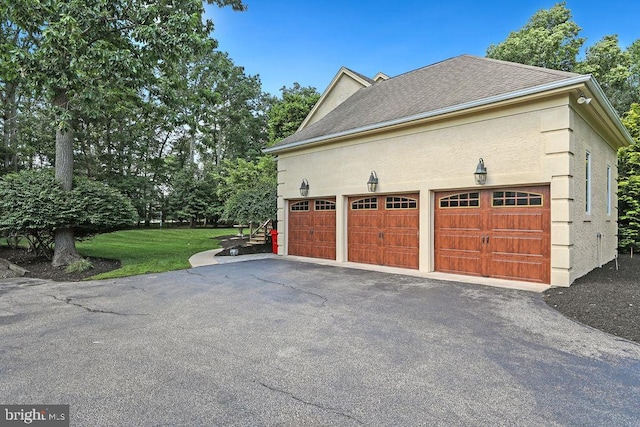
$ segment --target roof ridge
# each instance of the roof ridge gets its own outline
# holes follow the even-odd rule
[[[374,83],[373,79],[371,79],[371,78],[350,68],[345,66],[342,66],[342,68],[354,74],[368,82],[372,84]]]
[[[433,67],[435,66],[454,59],[461,57],[466,55],[457,55],[459,56],[452,57],[427,65],[420,67],[416,69],[410,70],[389,78],[389,79],[385,81],[390,81],[400,77]]]
[[[577,76],[582,74],[567,71],[559,70],[543,67],[509,61],[486,57],[482,57],[474,55],[466,54],[460,56],[466,56],[473,59],[491,62],[499,63],[504,65],[538,71],[539,72],[544,72],[555,75]]]
[[[433,114],[437,114],[457,108],[463,108],[480,103],[489,103],[510,96],[519,97],[532,90],[539,91],[552,87],[557,88],[570,83],[576,84],[577,79],[592,78],[591,76],[557,70],[553,70],[473,55],[463,54],[399,74],[386,80],[358,89],[349,97],[330,111],[320,120],[286,138],[277,145],[284,145],[298,141],[313,141],[328,135],[334,135],[388,123],[395,123],[402,119]],[[345,72],[360,78],[357,73],[344,67]]]
[[[440,64],[457,59],[463,58],[467,58],[481,61],[498,63],[507,66],[526,69],[539,72],[547,73],[552,75],[565,76],[577,76],[582,74],[567,71],[557,70],[536,66],[491,58],[468,54],[462,54],[445,59],[416,69],[407,71],[392,77],[387,80],[388,81],[407,75],[440,65]]]

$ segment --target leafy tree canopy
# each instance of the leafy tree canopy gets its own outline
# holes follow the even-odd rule
[[[163,1],[135,0],[102,0],[98,1],[72,0],[13,0],[1,3],[3,22],[13,24],[25,38],[34,41],[28,48],[10,50],[11,57],[25,59],[11,62],[22,67],[17,74],[27,76],[32,86],[42,92],[56,109],[55,128],[55,176],[60,180],[63,190],[69,191],[73,188],[74,146],[75,127],[82,115],[91,118],[108,116],[113,112],[112,105],[121,105],[119,101],[134,97],[138,91],[149,87],[157,79],[175,73],[175,65],[197,53],[213,48],[215,43],[209,36],[214,24],[210,21],[203,21],[204,5],[202,0]],[[58,228],[56,232],[53,265],[66,265],[78,259],[73,228]],[[229,5],[238,11],[245,8],[240,0],[207,0],[208,4]],[[9,75],[0,69],[2,75]]]
[[[218,191],[218,195],[224,202],[223,220],[246,223],[252,222],[258,223],[268,219],[275,219],[277,210],[277,165],[274,158],[270,156],[264,156],[254,161],[249,161],[239,158],[234,161],[225,161],[220,175],[221,185]]]
[[[576,64],[578,52],[586,39],[577,37],[581,29],[571,18],[571,12],[566,6],[566,2],[560,2],[551,8],[537,11],[522,29],[510,33],[506,40],[496,45],[491,45],[487,51],[487,57],[530,65],[572,72]]]
[[[303,87],[297,82],[290,88],[285,87],[281,88],[282,98],[274,101],[269,111],[268,130],[269,128],[269,141],[271,145],[292,134],[296,131],[321,96],[314,87]]]
[[[632,63],[632,54],[628,51],[624,51],[620,48],[617,35],[608,35],[586,50],[585,58],[576,65],[575,71],[584,74],[592,74],[601,86],[617,112],[621,115],[629,109],[632,103],[640,101],[638,87],[634,82],[638,76],[633,76]]]
[[[619,211],[619,245],[624,251],[634,247],[636,251],[640,250],[640,104],[633,104],[630,110],[623,118],[623,122],[636,142],[628,147],[621,148],[619,152],[619,168],[618,189]]]

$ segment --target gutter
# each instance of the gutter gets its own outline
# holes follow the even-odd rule
[[[619,119],[611,104],[607,99],[599,85],[591,75],[581,75],[569,79],[499,95],[427,112],[364,126],[356,128],[302,140],[264,149],[264,153],[269,154],[292,149],[302,146],[351,135],[397,125],[473,108],[544,92],[568,86],[584,83],[592,90],[609,115],[615,117],[614,123],[630,144],[633,143],[633,139]]]
[[[613,116],[615,118],[612,120],[614,124],[621,134],[624,136],[630,146],[635,143],[633,138],[626,127],[622,123],[617,113],[605,94],[601,87],[597,82],[593,76],[586,82],[587,86],[598,100],[599,103],[604,106],[605,111],[609,116]]]

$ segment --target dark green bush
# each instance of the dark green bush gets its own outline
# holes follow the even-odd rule
[[[53,237],[58,228],[73,228],[77,238],[129,227],[137,221],[137,213],[129,200],[116,190],[100,183],[86,179],[77,179],[73,191],[64,191],[59,182],[55,179],[51,170],[29,170],[2,176],[0,180],[0,232],[13,236],[23,236],[29,241],[31,248],[39,254],[50,257],[52,253]]]

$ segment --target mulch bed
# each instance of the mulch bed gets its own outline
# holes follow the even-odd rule
[[[114,260],[95,258],[87,258],[93,266],[92,269],[82,272],[67,273],[64,267],[57,268],[51,265],[51,261],[46,258],[41,256],[37,257],[33,254],[24,249],[12,249],[5,246],[0,246],[0,258],[3,258],[25,269],[29,272],[26,276],[57,281],[80,281],[93,276],[120,268],[121,264],[119,260]]]
[[[621,255],[618,260],[618,269],[613,261],[576,280],[570,288],[552,288],[545,292],[543,297],[547,304],[570,318],[579,322],[623,338],[640,343],[640,256]],[[64,268],[54,268],[46,258],[36,257],[22,249],[14,250],[7,247],[0,247],[0,257],[28,270],[28,277],[40,278],[58,281],[79,281],[98,274],[120,268],[120,262],[115,260],[88,258],[94,267],[86,272],[66,273]],[[238,255],[271,252],[271,244],[247,246],[247,239],[242,240],[230,239],[235,236],[225,236],[218,238],[224,250],[216,256],[229,256],[232,248],[238,249]]]
[[[617,270],[615,260],[593,271],[578,279],[568,288],[552,288],[544,293],[544,300],[551,306],[570,318],[579,322],[623,338],[640,343],[640,256],[619,255]]]
[[[232,256],[231,252],[232,248],[237,250],[237,255],[242,255],[262,253],[272,253],[272,246],[270,242],[259,245],[248,245],[248,236],[241,239],[236,236],[222,236],[217,238],[220,244],[224,249],[215,256]]]

